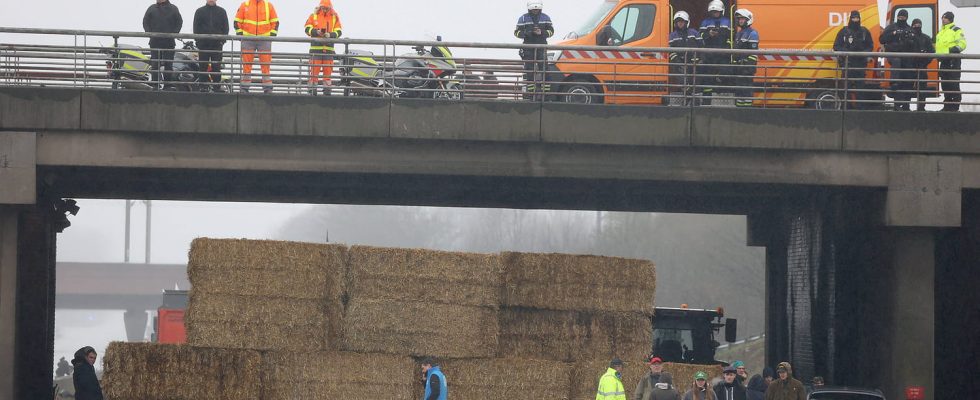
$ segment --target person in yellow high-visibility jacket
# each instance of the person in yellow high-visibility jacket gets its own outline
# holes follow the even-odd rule
[[[305,33],[312,38],[326,38],[335,39],[340,37],[342,33],[342,26],[339,16],[333,7],[331,0],[321,0],[319,5],[309,17],[305,23]],[[331,77],[333,72],[333,57],[335,50],[332,43],[312,42],[310,49],[310,93],[315,95],[322,71],[323,76],[324,94],[330,94]]]
[[[621,375],[624,365],[622,361],[618,358],[614,358],[610,363],[610,365],[606,372],[601,376],[597,391],[596,400],[627,400],[626,394],[622,380]]]
[[[960,93],[961,59],[943,58],[940,61],[940,70],[939,75],[942,81],[942,88],[944,96],[944,104],[943,111],[955,112],[959,110],[962,94]],[[936,54],[959,54],[966,50],[967,44],[964,31],[954,24],[955,15],[951,12],[945,12],[942,17],[943,28],[935,36],[935,46]]]

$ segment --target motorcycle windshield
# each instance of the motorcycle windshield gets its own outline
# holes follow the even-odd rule
[[[456,68],[456,64],[454,60],[451,51],[446,47],[440,46],[436,46],[431,49],[432,54],[436,57],[449,64],[452,68]]]
[[[426,65],[420,60],[416,59],[411,59],[404,58],[396,60],[395,65],[396,74],[403,74],[410,75],[417,71],[421,71],[426,69]]]

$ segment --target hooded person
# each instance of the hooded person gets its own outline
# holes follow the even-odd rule
[[[766,392],[765,400],[805,400],[806,396],[806,391],[802,382],[793,378],[791,364],[787,362],[781,362],[776,369],[778,377],[768,388]]]
[[[710,386],[707,379],[708,377],[706,373],[702,371],[698,371],[695,376],[695,378],[691,385],[690,389],[683,395],[683,400],[716,400],[716,396],[715,393]]]
[[[930,91],[928,87],[928,70],[929,64],[933,61],[934,57],[911,58],[910,60],[915,69],[914,74],[915,81],[913,84],[914,94],[917,106],[916,111],[925,111],[926,99],[929,95]],[[919,18],[913,20],[911,26],[913,34],[913,52],[921,54],[934,54],[935,50],[932,37],[922,31],[923,23]]]
[[[655,384],[650,397],[649,400],[679,400],[682,398],[673,385],[672,376],[669,372],[663,372],[660,376],[659,382]]]
[[[764,400],[766,391],[768,389],[768,385],[763,377],[763,376],[757,374],[752,376],[749,380],[746,388],[747,398],[749,400]]]
[[[892,56],[888,58],[891,69],[891,79],[890,86],[891,94],[895,101],[894,109],[900,111],[910,110],[909,102],[912,96],[913,79],[915,78],[914,63],[914,58]],[[879,40],[886,52],[895,53],[903,53],[914,52],[914,34],[908,22],[908,11],[904,9],[898,11],[895,22],[887,26],[880,35]]]
[[[770,383],[774,381],[776,377],[775,375],[775,371],[770,367],[766,366],[763,370],[762,376],[767,387]]]
[[[729,366],[723,370],[723,377],[724,379],[714,386],[714,390],[717,400],[747,400],[746,393],[746,389],[736,381],[737,373],[736,368]]]
[[[851,10],[848,24],[839,30],[834,43],[833,50],[839,52],[874,52],[874,40],[870,31],[862,25],[862,18],[859,10]],[[867,87],[866,77],[867,73],[867,67],[871,59],[866,56],[843,56],[838,58],[837,63],[843,70],[845,88],[859,90]],[[857,100],[865,100],[870,99],[871,95],[858,91],[849,92],[849,96]],[[856,109],[867,108],[864,103],[854,102],[851,107]]]
[[[318,85],[322,82],[324,95],[331,94],[332,79],[335,50],[334,43],[317,41],[310,44],[310,70],[309,89],[310,95],[316,95],[318,91]],[[305,25],[306,35],[314,39],[336,39],[342,36],[342,25],[339,15],[334,8],[331,0],[320,0],[319,4],[308,18]]]
[[[75,392],[75,400],[103,400],[104,398],[99,382],[95,373],[94,365],[97,355],[96,351],[91,346],[86,346],[75,352],[74,357],[71,362],[74,368],[73,377],[72,376]]]

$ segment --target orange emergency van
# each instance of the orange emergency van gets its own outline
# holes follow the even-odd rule
[[[608,29],[615,29],[622,41],[606,51],[583,51],[569,50],[553,52],[549,56],[560,73],[562,100],[567,102],[623,104],[660,104],[666,101],[668,74],[667,54],[659,52],[630,51],[630,48],[667,48],[674,12],[683,10],[691,15],[690,27],[696,30],[707,15],[708,0],[603,0],[584,26],[569,33],[560,45],[579,46],[605,46],[598,38],[608,36]],[[860,10],[863,24],[871,31],[877,49],[882,26],[891,22],[900,9],[908,10],[910,22],[917,17],[923,21],[923,31],[933,37],[939,27],[937,0],[728,0],[723,0],[727,10],[724,17],[731,19],[736,9],[745,8],[754,13],[754,27],[760,34],[760,50],[791,50],[832,51],[837,32],[847,24],[850,10]],[[755,95],[755,105],[782,107],[826,106],[837,103],[842,94],[834,57],[798,55],[794,56],[764,55],[759,57],[755,86],[762,88]],[[877,74],[876,79],[886,88],[887,75]],[[928,93],[932,97],[937,96],[933,82]],[[879,17],[881,11],[886,11],[888,19]],[[935,82],[935,72],[931,72],[929,80]]]

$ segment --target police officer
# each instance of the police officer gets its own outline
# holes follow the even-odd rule
[[[550,17],[543,13],[543,2],[539,0],[532,0],[527,3],[528,12],[519,18],[514,34],[518,38],[523,39],[524,44],[544,45],[548,44],[548,39],[554,35],[554,28]],[[520,49],[520,56],[524,60],[525,80],[539,82],[544,80],[544,75],[547,65],[546,51],[542,49]],[[538,82],[528,87],[533,91],[542,87]],[[546,91],[550,88],[546,85],[542,88]],[[537,73],[538,79],[534,79]]]
[[[731,24],[729,20],[723,17],[725,6],[721,0],[712,0],[708,6],[708,17],[703,20],[700,26],[699,35],[704,48],[717,49],[732,49],[731,32]],[[699,81],[705,83],[702,87],[702,104],[711,105],[711,97],[714,92],[714,86],[723,85],[728,82],[727,77],[720,76],[729,74],[728,67],[731,62],[731,54],[717,53],[707,53],[701,58],[704,65],[698,68],[698,73],[701,77]]]
[[[872,52],[874,48],[874,42],[871,32],[861,24],[861,13],[857,10],[851,10],[848,24],[839,31],[833,47],[834,51],[851,52]],[[842,74],[845,80],[846,87],[851,90],[855,90],[853,97],[857,100],[866,100],[873,96],[869,93],[861,91],[867,88],[866,77],[866,70],[870,57],[850,57],[838,57],[838,65],[842,70]],[[867,108],[865,103],[856,103],[851,107],[856,109]]]
[[[690,104],[690,85],[692,84],[693,64],[696,60],[696,53],[689,51],[680,52],[676,51],[669,54],[669,80],[671,96],[669,101],[673,104]],[[669,37],[669,47],[676,48],[696,48],[701,47],[701,42],[697,31],[689,27],[690,19],[689,14],[684,11],[677,11],[673,19],[674,25]]]
[[[888,60],[891,66],[891,82],[890,86],[894,103],[894,110],[909,110],[915,72],[914,58],[898,57],[889,57]],[[879,38],[879,42],[883,45],[886,52],[899,53],[914,52],[914,46],[913,33],[911,27],[908,23],[908,11],[903,9],[898,12],[896,22],[887,26]]]
[[[758,54],[733,54],[734,73],[736,82],[735,99],[736,107],[751,107],[753,103],[754,91],[754,78],[757,69],[758,59]],[[733,48],[740,50],[759,50],[759,32],[752,27],[754,20],[752,12],[747,9],[738,9],[734,15],[738,30],[734,37]]]
[[[928,79],[928,65],[933,61],[932,57],[912,58],[911,60],[915,70],[915,79],[913,88],[917,106],[916,111],[925,111]],[[911,25],[913,36],[913,51],[917,53],[927,54],[931,54],[935,53],[935,48],[933,44],[933,39],[922,31],[922,21],[919,19],[914,19]]]
[[[953,59],[945,58],[940,61],[940,77],[942,81],[942,88],[944,95],[944,104],[943,111],[955,112],[959,110],[961,99],[960,86],[959,82],[961,75],[961,59]],[[959,54],[966,50],[967,43],[963,29],[954,24],[955,15],[951,12],[945,12],[942,17],[943,27],[936,36],[935,47],[937,54]]]

